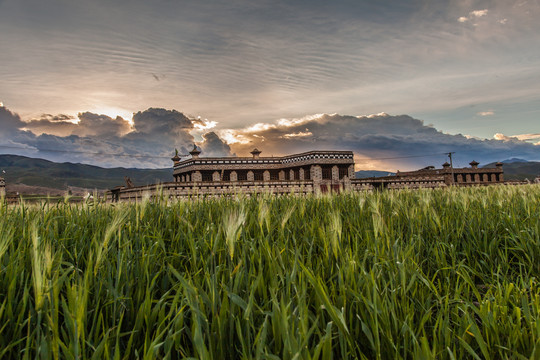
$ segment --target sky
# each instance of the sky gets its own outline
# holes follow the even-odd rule
[[[197,142],[204,156],[245,155],[256,146],[267,156],[319,149],[354,150],[358,169],[407,170],[446,162],[445,152],[455,152],[456,166],[465,166],[473,159],[483,163],[515,157],[540,161],[540,0],[517,0],[480,1],[470,0],[438,1],[299,0],[157,1],[0,0],[0,153],[12,153],[60,161],[83,162],[102,166],[167,167],[176,147],[183,155]]]

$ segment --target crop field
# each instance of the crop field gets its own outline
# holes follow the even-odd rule
[[[302,197],[265,195],[249,197],[171,201],[163,199],[127,204],[49,202],[44,204],[0,205],[0,358],[23,359],[164,359],[431,359],[540,359],[540,185],[351,193]]]

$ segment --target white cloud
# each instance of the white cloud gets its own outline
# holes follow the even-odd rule
[[[504,18],[505,19],[501,19],[500,18],[499,23],[504,25],[507,24],[508,19]]]
[[[525,134],[515,135],[516,138],[520,140],[526,141],[529,140],[533,140],[540,139],[540,133],[536,133],[538,134]]]
[[[472,17],[479,17],[486,16],[488,12],[488,9],[484,9],[482,10],[475,10],[470,12],[469,15]]]
[[[197,119],[193,120],[192,121],[194,128],[195,129],[201,131],[208,130],[213,128],[217,126],[218,123],[215,121],[210,121],[207,119],[201,119],[199,116]]]
[[[320,118],[325,114],[313,114],[315,115],[311,115],[305,116],[301,118],[285,119],[283,118],[277,121],[278,126],[290,127],[300,125]],[[329,115],[333,115],[335,114],[331,114]]]
[[[281,138],[295,138],[304,137],[308,137],[313,135],[313,133],[309,131],[306,131],[304,132],[301,131],[296,133],[292,133],[286,134],[281,136]]]
[[[478,112],[477,115],[482,116],[491,116],[495,114],[494,111],[488,110],[490,111]]]
[[[404,170],[418,168],[431,164],[436,165],[444,161],[444,153],[456,151],[455,160],[460,164],[466,164],[472,159],[485,163],[504,159],[513,156],[534,160],[538,159],[538,152],[531,142],[512,137],[507,137],[503,134],[497,134],[494,141],[473,136],[445,134],[419,120],[406,115],[395,116],[384,113],[374,115],[362,116],[327,115],[313,116],[312,120],[300,122],[291,126],[292,121],[282,119],[279,123],[261,123],[257,127],[260,131],[253,133],[253,128],[231,129],[219,133],[231,148],[231,152],[246,156],[255,146],[266,154],[283,155],[318,149],[352,150],[359,158],[370,159],[358,163],[359,168],[396,169]]]
[[[501,133],[497,133],[493,136],[495,140],[507,141],[512,140],[512,138],[505,135]]]
[[[249,138],[239,133],[235,130],[229,129],[225,129],[227,130],[222,130],[218,131],[219,136],[228,144],[230,145],[235,144],[249,144],[250,142]],[[261,137],[257,135],[252,135],[256,137],[261,138]]]
[[[497,133],[494,135],[494,139],[498,140],[509,141],[517,141],[515,140],[529,142],[540,140],[540,133],[532,134],[521,134],[509,136],[505,135],[501,133]],[[540,143],[540,142],[536,142],[538,143],[534,143],[534,145],[539,145]]]
[[[244,131],[250,133],[254,133],[271,129],[276,128],[276,125],[272,124],[264,123],[257,123],[245,129]]]
[[[474,20],[474,19],[482,17],[487,15],[488,13],[488,9],[485,9],[481,10],[476,10],[472,11],[467,15],[469,16],[462,16],[458,18],[458,22],[464,23],[470,20]],[[506,21],[506,19],[504,19],[504,24]],[[475,24],[474,24],[475,26],[477,25]]]

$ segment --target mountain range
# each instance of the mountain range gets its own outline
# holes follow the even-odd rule
[[[0,155],[0,169],[9,189],[9,184],[23,184],[27,186],[42,187],[53,189],[67,190],[72,187],[102,190],[125,184],[124,177],[129,177],[136,186],[151,184],[159,182],[168,182],[173,181],[172,168],[150,169],[126,168],[121,167],[107,168],[70,162],[58,163],[46,160],[15,155]],[[505,180],[516,180],[533,179],[540,174],[540,163],[515,158],[504,161]],[[386,171],[366,170],[356,172],[356,178],[376,177],[393,175]],[[494,167],[495,163],[484,165],[484,167]]]
[[[102,190],[125,184],[124,176],[130,177],[135,186],[163,182],[173,181],[171,168],[159,169],[141,169],[116,167],[118,168],[103,168],[90,165],[75,163],[57,163],[46,160],[15,155],[0,155],[0,169],[6,172],[1,175],[6,179],[6,184],[21,184],[66,190],[70,187],[75,187]]]
[[[502,161],[503,165],[503,168],[506,180],[532,180],[539,176],[540,176],[540,162],[530,161],[525,160],[521,159],[513,158],[508,160]],[[496,163],[492,163],[482,166],[488,168],[490,167],[494,167]]]

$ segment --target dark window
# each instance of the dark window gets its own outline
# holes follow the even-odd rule
[[[243,171],[239,171],[238,174],[238,181],[246,181],[247,179],[247,172]]]
[[[270,171],[270,180],[279,180],[279,172],[277,171]]]
[[[203,172],[202,173],[202,181],[205,182],[211,182],[212,180],[212,172],[205,171]]]
[[[263,181],[264,177],[263,176],[263,171],[255,171],[254,174],[254,180],[257,181]]]
[[[322,168],[322,179],[324,179],[328,180],[332,179],[332,169],[330,168]]]
[[[348,168],[344,168],[343,167],[339,168],[339,178],[342,179],[346,176],[348,176]]]

